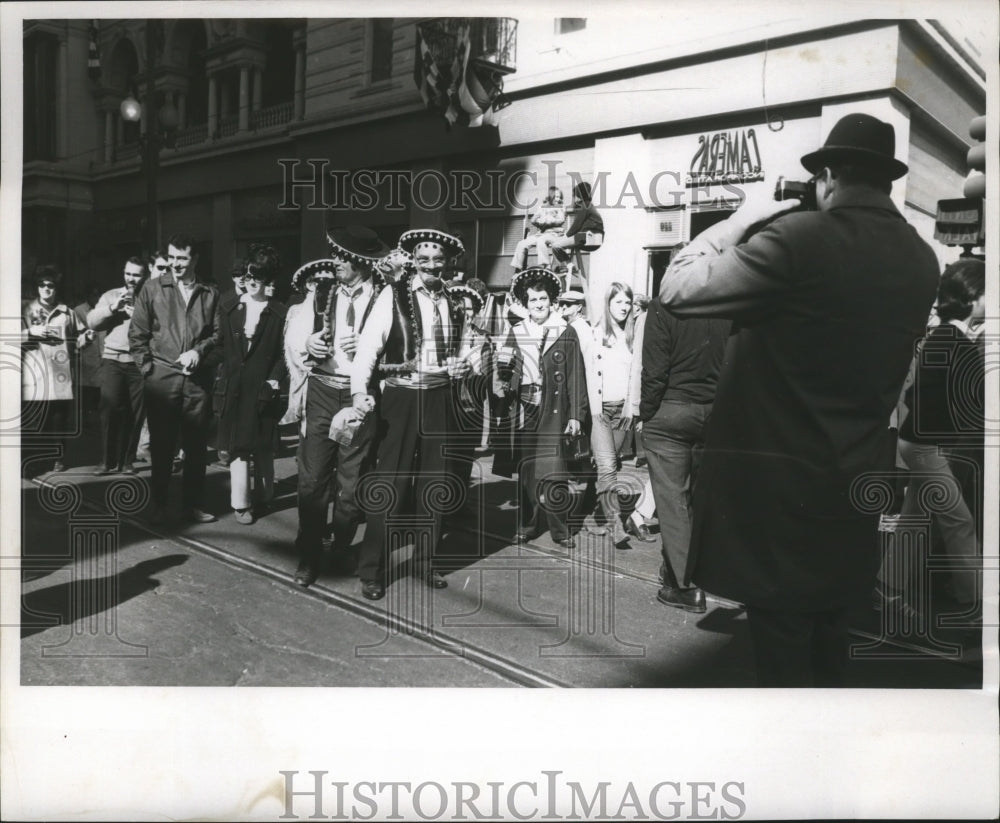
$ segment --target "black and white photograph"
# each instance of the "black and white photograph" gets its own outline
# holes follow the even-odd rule
[[[2,344],[2,808],[9,820],[176,819],[668,820],[815,817],[996,817],[1000,812],[998,561],[998,8],[975,3],[380,4],[308,3],[9,3],[3,5]]]

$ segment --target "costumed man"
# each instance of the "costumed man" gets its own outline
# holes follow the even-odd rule
[[[447,293],[460,302],[464,310],[466,334],[460,356],[468,359],[471,371],[469,375],[455,383],[456,393],[456,410],[458,426],[456,449],[456,472],[463,488],[468,488],[477,447],[481,446],[487,406],[491,395],[490,376],[492,369],[493,346],[490,336],[477,322],[481,315],[484,302],[482,295],[478,290],[467,284],[448,284]]]
[[[335,481],[333,528],[334,565],[339,573],[350,573],[352,565],[349,552],[360,517],[356,494],[359,478],[370,455],[377,425],[373,415],[364,417],[347,443],[331,438],[331,425],[341,410],[352,408],[351,364],[357,349],[358,337],[369,320],[378,295],[372,272],[390,250],[372,230],[361,226],[327,227],[326,233],[331,259],[312,262],[296,271],[296,280],[333,270],[334,279],[320,276],[298,312],[289,316],[286,328],[286,348],[307,370],[304,406],[304,427],[297,454],[299,527],[296,544],[300,559],[294,581],[305,588],[315,582],[322,569],[323,542],[330,499],[331,480]]]
[[[553,541],[567,549],[575,546],[567,520],[568,512],[560,511],[560,504],[570,499],[567,486],[570,473],[562,446],[563,435],[581,436],[589,404],[586,387],[585,366],[577,333],[554,309],[559,292],[559,279],[552,271],[543,267],[532,267],[516,275],[512,283],[512,291],[528,312],[528,317],[513,326],[498,352],[496,392],[513,403],[517,420],[512,460],[519,474],[519,506],[520,524],[514,537],[515,543],[536,539],[545,529],[542,522],[544,517]]]
[[[387,518],[404,511],[412,489],[419,512],[431,519],[431,541],[418,541],[411,558],[410,573],[432,588],[446,588],[447,580],[434,568],[434,555],[441,537],[442,514],[433,507],[434,484],[454,482],[452,462],[445,451],[456,426],[453,382],[469,373],[468,361],[460,356],[465,325],[464,306],[443,288],[452,260],[465,251],[460,241],[450,234],[429,228],[404,232],[398,246],[413,255],[415,273],[384,288],[359,341],[351,381],[355,410],[370,417],[375,409],[383,437],[379,445],[374,481],[380,484],[385,477],[392,486],[393,504],[367,513],[367,525],[358,568],[364,598],[376,601],[385,595],[388,556],[392,547]],[[377,405],[370,386],[377,373],[385,377],[385,388]]]

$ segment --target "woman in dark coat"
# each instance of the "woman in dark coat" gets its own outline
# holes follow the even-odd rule
[[[515,440],[519,478],[519,503],[520,525],[514,539],[519,542],[534,539],[544,531],[539,514],[543,509],[553,541],[566,548],[575,547],[567,522],[571,499],[567,482],[569,472],[560,447],[564,434],[580,435],[588,406],[584,363],[576,331],[552,310],[560,289],[558,278],[548,269],[537,267],[523,270],[512,288],[518,299],[528,310],[528,316],[510,330],[498,359],[498,393],[517,406],[517,424]]]
[[[222,358],[214,395],[215,410],[218,415],[218,448],[230,454],[231,500],[237,522],[248,525],[253,523],[249,469],[251,458],[254,466],[254,491],[258,507],[266,505],[273,496],[275,426],[282,413],[280,398],[280,381],[284,378],[283,333],[286,309],[281,302],[265,296],[265,289],[277,276],[280,264],[277,252],[272,247],[253,245],[247,259],[244,294],[229,294],[219,301],[216,322],[216,346]]]

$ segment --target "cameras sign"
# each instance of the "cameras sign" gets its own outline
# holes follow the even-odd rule
[[[734,183],[743,183],[759,181],[764,179],[760,153],[754,128],[738,130],[700,135],[698,147],[690,163],[690,169],[686,177],[686,186],[690,187]]]

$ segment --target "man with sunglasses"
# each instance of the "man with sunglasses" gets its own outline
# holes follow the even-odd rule
[[[735,320],[719,379],[700,472],[694,491],[691,542],[681,587],[692,581],[706,591],[746,604],[760,686],[843,686],[848,653],[847,607],[870,598],[880,561],[877,506],[872,506],[865,483],[869,472],[891,468],[888,424],[935,294],[939,268],[935,255],[889,199],[893,181],[907,173],[907,166],[895,158],[894,127],[865,113],[841,117],[821,148],[800,158],[813,177],[817,209],[783,214],[799,202],[772,200],[757,189],[730,218],[707,229],[676,255],[664,277],[659,298],[671,313],[681,317],[720,317]]]
[[[197,258],[193,239],[185,234],[175,234],[167,242],[167,257],[171,271],[147,282],[136,297],[129,334],[130,352],[144,378],[145,397],[151,440],[152,475],[151,480],[152,507],[151,518],[154,522],[164,522],[170,476],[178,435],[184,452],[183,481],[183,503],[185,520],[197,523],[211,522],[217,518],[201,509],[204,493],[208,429],[211,415],[210,394],[216,364],[208,357],[214,346],[215,320],[218,291],[214,285],[200,282],[196,276]]]

